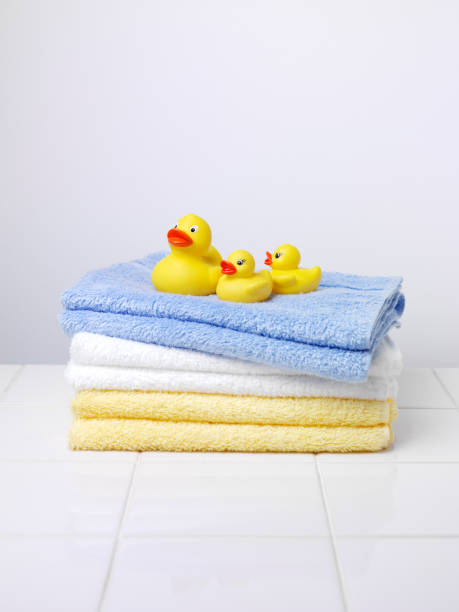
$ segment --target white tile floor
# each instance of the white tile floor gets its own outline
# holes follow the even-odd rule
[[[415,369],[404,372],[399,400],[400,416],[395,425],[395,448],[380,454],[340,455],[286,455],[134,453],[72,453],[65,447],[70,418],[69,404],[72,393],[64,381],[62,366],[0,366],[0,611],[94,611],[111,612],[152,611],[262,611],[299,610],[361,612],[454,611],[459,609],[458,569],[459,565],[459,369]]]

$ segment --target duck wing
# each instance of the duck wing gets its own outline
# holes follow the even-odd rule
[[[264,289],[269,285],[270,280],[263,276],[258,276],[258,274],[256,279],[250,279],[250,284],[246,291],[248,295],[258,295],[259,292]]]
[[[207,252],[203,257],[206,262],[207,263],[211,265],[218,266],[219,266],[221,261],[222,261],[222,257],[221,256],[215,247],[211,246],[210,246]]]
[[[286,271],[284,272],[276,272],[275,275],[273,273],[273,281],[277,284],[282,287],[288,287],[294,285],[296,281],[296,278],[294,273],[290,271]]]
[[[318,285],[320,282],[322,273],[320,267],[316,266],[312,268],[299,269],[298,271],[300,274],[300,278],[303,282],[307,282]]]

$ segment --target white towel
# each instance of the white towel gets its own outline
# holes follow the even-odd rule
[[[274,375],[270,376],[260,375],[231,374],[216,372],[200,372],[143,368],[125,368],[121,367],[80,365],[70,361],[66,371],[66,376],[76,390],[93,389],[109,389],[214,393],[238,395],[251,395],[269,397],[334,397],[384,400],[395,397],[397,392],[397,382],[395,378],[371,377],[363,383],[346,383],[305,375]]]
[[[329,380],[300,374],[290,370],[275,369],[271,367],[235,359],[231,359],[193,350],[172,348],[84,332],[74,334],[71,344],[70,351],[71,360],[81,365],[104,366],[118,366],[124,368],[147,368],[172,371],[199,372],[230,374],[271,376],[276,375],[289,376],[308,381]],[[401,353],[389,337],[386,337],[375,352],[368,377],[390,378],[400,374],[402,367]],[[353,387],[364,383],[346,383]]]

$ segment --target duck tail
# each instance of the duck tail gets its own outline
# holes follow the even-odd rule
[[[223,258],[222,257],[215,247],[211,246],[210,246],[205,256],[204,255],[205,258],[209,264],[214,265],[220,267],[220,262]]]

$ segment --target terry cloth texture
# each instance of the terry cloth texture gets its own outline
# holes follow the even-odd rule
[[[351,426],[369,427],[374,425],[391,424],[397,416],[397,407],[392,399],[384,401],[329,398],[265,398],[245,396],[191,393],[125,391],[115,390],[96,391],[90,390],[78,392],[73,401],[73,411],[76,416],[87,418],[120,418],[162,420],[178,422],[182,421],[245,424]]]
[[[392,433],[390,425],[380,425],[372,427],[310,427],[273,425],[223,424],[160,421],[133,419],[93,419],[75,418],[70,434],[69,441],[70,447],[75,450],[163,451],[217,451],[254,452],[368,452],[384,450],[392,441]]]
[[[383,400],[397,395],[398,385],[396,378],[370,378],[361,383],[347,383],[304,375],[294,376],[272,375],[246,375],[139,368],[128,368],[104,366],[90,366],[80,365],[70,362],[66,370],[66,377],[76,390],[91,389],[108,389],[213,393],[229,394],[241,396],[248,395],[266,397],[330,397],[370,399]]]
[[[81,365],[106,366],[115,366],[129,368],[146,368],[184,371],[250,375],[289,375],[296,376],[297,372],[292,370],[276,368],[241,360],[227,358],[194,350],[172,348],[154,344],[149,344],[96,334],[82,332],[74,335],[71,342],[70,355],[72,361]],[[402,359],[400,351],[387,335],[375,350],[369,371],[369,376],[381,378],[398,376],[402,369]]]
[[[157,292],[151,284],[151,272],[154,266],[166,253],[152,254],[144,259],[91,272],[63,295],[63,304],[67,310],[62,314],[62,326],[68,334],[85,331],[177,348],[191,348],[214,354],[243,359],[276,367],[295,369],[302,372],[341,380],[358,381],[366,378],[375,347],[392,326],[397,324],[404,308],[404,298],[400,291],[401,278],[363,277],[324,272],[319,290],[308,294],[292,295],[275,295],[265,302],[254,304],[243,304],[220,301],[216,296],[196,297]]]
[[[136,261],[114,265],[108,268],[89,272],[74,287],[63,294],[63,305],[68,309],[171,318],[186,321],[198,322],[278,339],[355,350],[370,350],[387,332],[398,319],[403,307],[403,299],[400,293],[401,277],[368,277],[324,272],[319,291],[307,294],[289,295],[274,295],[268,301],[255,304],[247,304],[224,302],[213,296],[201,297],[171,294],[156,291],[152,286],[151,275],[154,266],[168,253],[160,252]]]
[[[61,315],[61,323],[64,331],[70,335],[84,331],[171,347],[197,350],[230,358],[242,359],[275,367],[291,369],[300,373],[350,382],[366,380],[372,358],[372,351],[360,351],[339,349],[274,339],[254,334],[249,334],[210,325],[162,318],[81,311],[64,311]]]

